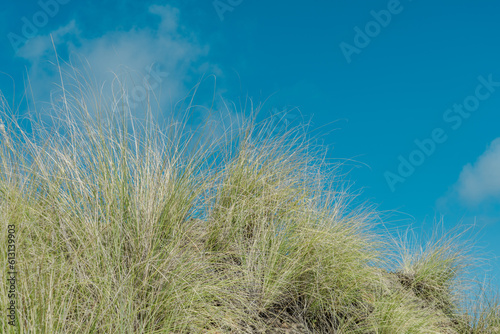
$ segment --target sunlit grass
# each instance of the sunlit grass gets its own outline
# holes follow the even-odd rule
[[[3,333],[260,333],[445,333],[497,333],[499,325],[499,302],[493,297],[465,303],[470,250],[462,244],[462,234],[437,237],[421,248],[393,242],[375,229],[375,212],[354,204],[336,175],[337,167],[326,162],[321,147],[316,146],[296,127],[272,134],[269,123],[255,123],[253,117],[242,119],[238,126],[226,128],[222,136],[204,140],[205,132],[190,129],[185,117],[162,128],[154,122],[150,110],[151,103],[145,103],[146,117],[141,122],[132,118],[126,104],[117,112],[109,106],[118,105],[83,80],[76,80],[70,88],[63,87],[63,103],[52,106],[58,117],[50,126],[35,122],[31,133],[25,132],[5,106],[0,117],[0,207],[2,263],[7,263],[7,224],[16,225],[17,321],[15,329],[2,316],[1,325]],[[8,302],[6,285],[2,283],[0,290],[2,310]],[[0,279],[6,282],[6,272],[1,270]]]

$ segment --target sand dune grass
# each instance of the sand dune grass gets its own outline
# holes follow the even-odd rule
[[[436,239],[421,252],[402,243],[398,244],[374,228],[376,213],[355,205],[338,180],[335,166],[326,163],[321,151],[296,128],[270,135],[268,122],[256,124],[250,118],[238,127],[227,129],[219,139],[207,141],[184,121],[171,123],[162,129],[149,117],[140,122],[129,118],[125,106],[121,113],[111,112],[98,92],[79,89],[80,95],[67,93],[60,111],[63,116],[50,127],[33,122],[33,133],[23,132],[14,117],[4,110],[0,149],[0,210],[2,263],[7,263],[7,225],[14,224],[16,232],[17,308],[15,328],[2,316],[0,325],[5,333],[500,333],[500,309],[498,300],[489,298],[473,301],[464,308],[466,282],[463,277],[470,263],[467,248],[458,247],[460,238],[452,236]],[[2,310],[8,306],[7,287],[2,282],[0,289]],[[0,280],[6,282],[6,270],[1,270]],[[93,107],[88,103],[90,95],[95,103]]]

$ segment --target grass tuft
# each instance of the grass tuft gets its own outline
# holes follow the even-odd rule
[[[0,184],[1,259],[7,264],[7,225],[16,225],[16,325],[12,327],[5,316],[0,319],[2,333],[499,333],[500,311],[498,298],[485,294],[473,301],[464,291],[472,259],[469,247],[460,233],[434,237],[422,247],[403,242],[393,243],[388,235],[377,232],[376,213],[355,203],[338,180],[338,166],[326,163],[324,151],[296,126],[270,136],[268,120],[257,124],[253,114],[239,126],[226,129],[220,137],[205,133],[207,127],[192,129],[186,118],[173,118],[163,128],[153,121],[150,103],[145,106],[145,119],[133,119],[126,103],[118,103],[74,73],[74,83],[63,87],[62,103],[51,105],[56,116],[46,123],[32,121],[30,132],[21,127],[2,99],[3,108],[0,117]],[[0,290],[1,308],[6,309],[9,302],[7,286],[2,283]],[[7,281],[6,270],[1,270],[0,280]]]

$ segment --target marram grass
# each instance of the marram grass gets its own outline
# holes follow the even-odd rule
[[[165,127],[157,126],[149,116],[140,122],[131,118],[125,106],[118,113],[111,110],[102,94],[79,83],[73,91],[64,87],[63,104],[52,107],[61,114],[50,126],[35,121],[29,134],[21,129],[17,121],[6,109],[3,97],[0,130],[0,256],[4,265],[0,273],[1,310],[8,308],[7,261],[8,225],[15,225],[16,269],[16,323],[12,327],[3,311],[0,323],[2,333],[394,333],[500,333],[500,303],[488,293],[470,299],[466,275],[470,261],[469,254],[455,235],[437,238],[423,248],[390,241],[390,237],[374,231],[374,212],[353,205],[335,176],[337,170],[323,160],[319,151],[296,128],[271,135],[270,124],[246,121],[209,142],[189,129],[187,121],[171,122]]]

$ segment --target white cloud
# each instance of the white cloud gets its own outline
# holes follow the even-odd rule
[[[177,102],[184,97],[204,73],[218,73],[218,68],[207,62],[209,47],[199,43],[194,34],[185,32],[179,24],[179,10],[170,6],[155,6],[149,7],[149,14],[160,17],[160,22],[157,28],[147,27],[131,29],[127,31],[110,31],[97,38],[86,40],[78,27],[77,22],[73,21],[45,36],[41,35],[32,39],[20,49],[18,55],[30,62],[28,73],[35,100],[46,102],[51,100],[50,96],[54,94],[54,84],[60,84],[59,74],[55,64],[56,58],[50,35],[51,34],[59,56],[70,63],[61,64],[62,70],[71,73],[73,67],[84,73],[85,78],[110,85],[117,75],[129,90],[128,100],[139,105],[145,103],[144,91],[161,98],[160,108],[166,111]],[[156,76],[149,73],[152,66]],[[90,77],[85,76],[90,73]]]
[[[26,44],[22,46],[19,50],[18,56],[24,58],[28,60],[32,63],[36,63],[36,61],[43,57],[46,57],[48,52],[50,52],[53,48],[51,39],[49,35],[41,35],[29,40]],[[73,20],[65,26],[61,27],[57,29],[51,33],[55,46],[63,42],[64,42],[64,38],[70,34],[76,34],[80,32],[76,29],[76,24],[74,20]]]
[[[51,36],[54,42],[58,55],[67,62],[60,62],[63,77],[65,88],[71,90],[71,85],[82,83],[82,79],[91,81],[102,92],[105,98],[117,98],[117,76],[127,89],[127,98],[133,117],[142,119],[147,109],[143,108],[148,102],[143,93],[148,91],[151,99],[159,98],[158,105],[154,99],[152,110],[157,122],[161,124],[174,112],[180,117],[189,116],[188,128],[195,129],[203,124],[207,125],[197,134],[207,141],[211,141],[241,123],[244,118],[244,113],[229,102],[227,104],[219,98],[228,90],[211,76],[224,77],[220,67],[209,62],[209,46],[199,42],[196,35],[181,24],[180,12],[176,7],[155,5],[149,7],[149,14],[160,19],[156,26],[136,27],[126,30],[108,31],[96,38],[85,38],[77,22],[73,21],[46,35],[40,35],[32,39],[16,54],[29,62],[28,71],[30,88],[26,91],[34,98],[39,116],[50,124],[49,115],[59,117],[63,106],[62,92],[58,87],[61,83]],[[186,104],[175,105],[193,92],[193,87],[204,78],[197,90],[193,104],[198,107],[187,108]],[[96,104],[91,95],[83,99],[91,114],[102,108],[102,103]],[[117,108],[122,103],[108,103],[111,109]],[[70,77],[79,75],[83,76],[74,80]],[[156,76],[149,72],[152,67]]]
[[[500,200],[500,138],[497,138],[491,143],[486,151],[472,164],[467,164],[462,170],[457,183],[455,186],[459,197],[462,202],[469,206],[475,206],[492,200],[496,201]]]

